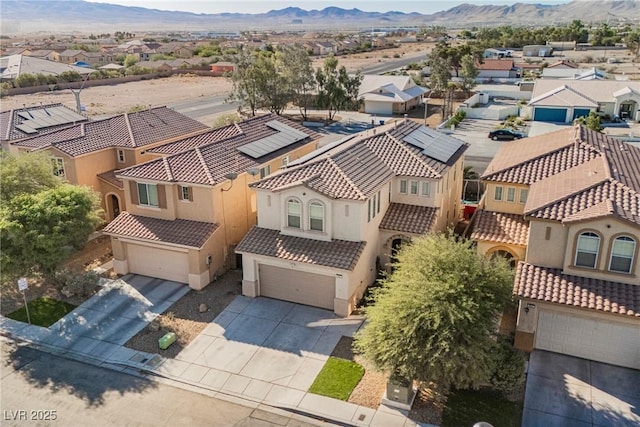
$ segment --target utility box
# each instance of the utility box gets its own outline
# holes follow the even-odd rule
[[[175,333],[173,332],[168,332],[158,340],[159,346],[160,349],[164,350],[166,349],[172,344],[176,341],[177,337]]]
[[[387,386],[387,392],[386,399],[392,401],[404,404],[408,404],[412,396],[412,386],[411,382],[407,380],[395,379],[389,379]]]

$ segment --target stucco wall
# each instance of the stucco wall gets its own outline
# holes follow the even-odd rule
[[[525,260],[529,263],[536,265],[553,268],[562,268],[567,238],[567,228],[557,222],[547,221],[543,221],[532,219],[529,224],[529,235],[527,251]]]
[[[485,210],[495,212],[509,213],[523,215],[525,204],[520,202],[521,190],[528,190],[529,187],[525,185],[521,185],[506,183],[486,182]],[[507,202],[507,196],[509,187],[515,189],[515,198],[513,202]],[[495,195],[496,187],[502,187],[502,201],[495,200]]]

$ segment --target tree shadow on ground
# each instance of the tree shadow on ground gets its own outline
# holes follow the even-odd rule
[[[2,378],[12,372],[24,378],[31,386],[41,389],[48,389],[52,393],[64,392],[72,395],[84,401],[87,407],[96,407],[104,404],[106,395],[115,392],[121,395],[128,393],[139,393],[146,389],[153,389],[157,387],[156,383],[144,378],[123,374],[116,374],[111,370],[90,365],[80,362],[59,357],[42,352],[27,345],[4,340],[1,342],[2,352]]]

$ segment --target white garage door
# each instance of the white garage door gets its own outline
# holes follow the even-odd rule
[[[184,283],[188,283],[188,278],[189,266],[187,253],[166,250],[139,245],[127,244],[127,255],[129,272]]]
[[[299,271],[293,269],[289,269],[265,265],[260,264],[259,271],[260,295],[264,296],[332,310],[334,309],[335,287],[335,277]]]
[[[599,321],[550,312],[540,311],[539,316],[535,347],[540,349],[547,350],[616,365],[640,369],[640,328],[629,325]]]
[[[391,115],[393,112],[393,106],[391,102],[385,102],[365,101],[365,112],[370,114],[374,114]]]

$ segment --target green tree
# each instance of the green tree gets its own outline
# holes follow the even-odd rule
[[[461,63],[461,67],[460,76],[462,79],[462,89],[467,92],[474,88],[476,85],[476,78],[479,74],[479,70],[475,64],[475,60],[471,54],[467,54],[462,58]]]
[[[27,155],[12,155],[6,152],[0,152],[0,205],[4,205],[17,196],[25,194],[34,194],[46,190],[55,188],[63,182],[52,173],[53,169],[48,156],[44,153],[34,153]]]
[[[511,301],[513,273],[504,259],[478,256],[472,241],[456,239],[453,235],[429,235],[415,239],[398,251],[394,273],[382,280],[381,287],[373,291],[373,304],[366,308],[367,324],[356,336],[355,347],[368,360],[381,369],[403,378],[435,383],[444,388],[476,388],[488,382],[495,370],[492,354],[497,346],[495,338],[496,320]]]
[[[290,80],[284,70],[281,52],[275,53],[268,51],[259,53],[255,66],[255,72],[253,75],[256,80],[258,93],[260,94],[261,106],[276,114],[280,115],[286,107],[293,97]]]
[[[603,127],[602,129],[600,118],[594,111],[590,111],[588,116],[583,116],[576,119],[577,122],[589,129],[598,132],[602,131]]]
[[[640,56],[640,28],[636,28],[635,30],[628,32],[625,38],[625,42],[628,48],[633,55],[633,61],[636,62]]]
[[[49,276],[53,274],[57,266],[75,250],[81,249],[85,244],[89,235],[100,222],[98,195],[88,187],[82,187],[69,184],[62,184],[56,187],[33,194],[18,195],[2,206],[0,213],[0,235],[2,250],[0,257],[3,279],[36,273],[40,273]]]
[[[134,65],[138,62],[138,58],[135,55],[131,54],[127,54],[123,62],[123,65],[128,68]]]
[[[285,74],[291,89],[292,95],[292,101],[297,105],[304,120],[308,119],[307,110],[311,103],[311,95],[316,86],[312,63],[308,53],[302,46],[296,45],[283,45],[281,56],[282,70]]]
[[[318,107],[327,110],[331,121],[337,112],[343,109],[356,109],[360,102],[357,97],[360,84],[362,80],[362,75],[358,73],[354,77],[349,76],[344,66],[338,67],[338,61],[332,53],[325,60],[322,66],[316,69],[316,80],[318,87],[318,91],[316,101]]]
[[[242,51],[232,58],[235,65],[233,73],[230,76],[233,85],[229,96],[229,100],[234,100],[239,102],[241,107],[248,107],[254,117],[257,110],[260,106],[261,102],[261,96],[259,92],[258,86],[256,66],[257,58],[255,54],[247,51]]]

